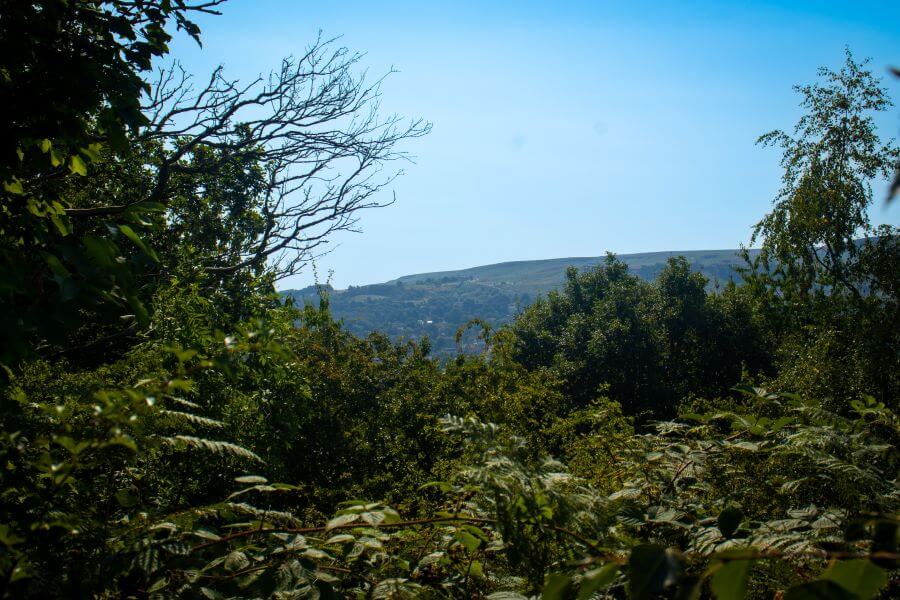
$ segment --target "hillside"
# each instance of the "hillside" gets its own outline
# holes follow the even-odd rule
[[[336,318],[343,319],[349,330],[361,336],[374,331],[382,331],[394,337],[417,338],[428,335],[435,353],[455,352],[455,334],[458,328],[474,318],[481,318],[495,326],[506,323],[520,310],[540,296],[562,285],[566,268],[570,266],[585,270],[602,262],[605,257],[571,257],[554,259],[506,262],[457,270],[408,275],[384,283],[362,286],[351,286],[344,290],[329,289],[332,310]],[[736,250],[704,250],[683,252],[671,251],[619,255],[634,273],[647,280],[655,278],[670,257],[685,256],[694,268],[709,278],[711,287],[724,283],[735,276],[734,267],[742,262]],[[318,290],[311,286],[300,290],[286,290],[281,293],[292,298],[298,303],[318,301]]]

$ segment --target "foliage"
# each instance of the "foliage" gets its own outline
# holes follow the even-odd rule
[[[164,511],[171,500],[150,464],[176,460],[184,448],[193,447],[229,460],[260,462],[259,456],[231,442],[214,437],[224,424],[203,414],[196,400],[197,390],[191,376],[209,369],[231,371],[251,353],[271,353],[277,350],[260,335],[251,332],[224,345],[214,354],[203,354],[177,346],[136,349],[131,358],[141,363],[143,378],[112,385],[119,377],[130,375],[123,365],[114,365],[99,372],[61,377],[49,363],[35,362],[8,387],[3,401],[7,406],[1,450],[4,462],[2,507],[5,522],[1,566],[6,595],[35,594],[78,595],[81,590],[99,589],[110,575],[105,562],[117,547],[116,536]],[[12,413],[7,405],[15,403],[22,410]]]
[[[762,332],[742,298],[731,286],[721,298],[706,293],[706,278],[691,271],[685,259],[672,259],[651,285],[630,274],[626,265],[611,255],[604,266],[582,273],[570,268],[563,292],[553,292],[527,309],[510,327],[516,338],[516,358],[528,367],[550,367],[565,381],[567,394],[577,406],[584,406],[598,394],[599,386],[608,385],[610,396],[620,402],[628,414],[671,416],[676,405],[690,393],[704,396],[717,396],[741,377],[742,368],[757,372],[768,367]]]
[[[86,175],[89,165],[100,160],[105,151],[123,152],[128,146],[127,135],[147,122],[141,110],[141,95],[147,88],[142,74],[152,68],[152,60],[166,55],[171,34],[166,28],[171,21],[199,42],[199,29],[190,19],[195,13],[211,13],[224,0],[170,1],[142,4],[121,0],[106,2],[51,0],[26,3],[10,0],[1,4],[0,98],[5,109],[0,156],[0,178],[3,203],[0,212],[0,264],[5,277],[0,293],[0,364],[12,365],[21,357],[34,354],[35,346],[59,344],[62,334],[70,332],[86,310],[107,322],[125,314],[145,323],[145,310],[135,292],[139,286],[135,276],[154,255],[141,242],[137,231],[161,209],[155,202],[136,203],[127,211],[99,223],[106,233],[98,237],[82,230],[72,221],[71,206],[63,190],[72,179]],[[135,243],[147,256],[121,262],[122,249]]]
[[[276,497],[297,493],[295,486],[272,484],[259,475],[236,478],[241,487],[222,502],[191,510],[167,521],[144,524],[144,541],[125,549],[146,589],[185,596],[317,597],[326,596],[415,597],[517,597],[534,592],[545,598],[590,597],[626,589],[633,598],[650,598],[675,587],[695,595],[707,586],[716,598],[741,598],[746,590],[786,589],[789,597],[826,587],[826,597],[871,597],[888,583],[887,568],[897,560],[897,519],[871,510],[897,509],[898,482],[884,482],[880,468],[897,461],[896,447],[884,445],[882,435],[897,436],[896,417],[881,406],[859,403],[857,420],[844,420],[812,410],[810,404],[753,389],[744,409],[772,411],[772,418],[754,418],[749,412],[689,416],[698,426],[683,422],[661,424],[658,433],[646,436],[625,467],[632,481],[608,496],[566,473],[564,465],[547,458],[535,459],[518,438],[502,439],[496,427],[473,419],[445,418],[444,430],[463,436],[467,447],[480,449],[478,458],[448,481],[428,484],[446,495],[446,509],[426,518],[406,519],[384,504],[348,500],[325,525],[303,526],[293,514],[268,508]],[[806,484],[751,477],[744,470],[782,469],[785,460],[801,460],[797,474],[814,474]],[[835,484],[850,493],[822,507],[802,503]],[[735,490],[733,477],[745,478],[741,488],[751,493],[738,499],[722,491]],[[739,434],[722,443],[716,424],[727,424]],[[839,439],[818,443],[822,430]],[[854,456],[857,465],[840,457]]]
[[[293,273],[321,251],[333,232],[352,229],[359,211],[383,205],[378,195],[403,171],[388,171],[385,166],[408,157],[397,144],[429,132],[428,123],[379,116],[380,80],[368,85],[357,69],[358,56],[319,38],[297,59],[285,59],[271,75],[242,85],[225,78],[222,67],[215,69],[205,86],[197,86],[179,67],[161,68],[152,80],[153,61],[167,54],[171,23],[199,40],[199,30],[187,17],[196,12],[210,12],[224,0],[135,2],[50,1],[29,3],[22,11],[12,2],[3,5],[4,44],[12,45],[1,64],[4,97],[13,98],[7,149],[0,167],[4,201],[0,219],[1,259],[7,276],[0,293],[3,333],[0,363],[12,368],[23,358],[74,351],[82,345],[131,336],[149,323],[148,299],[175,274],[192,281],[206,278],[231,297],[235,319],[248,317],[238,299]],[[42,86],[49,80],[63,89]],[[154,246],[168,249],[161,257]]]
[[[820,69],[821,82],[797,87],[805,113],[795,127],[794,137],[778,130],[760,137],[760,143],[782,147],[783,185],[770,212],[756,226],[753,239],[763,241],[759,256],[749,258],[745,274],[753,297],[777,339],[776,363],[781,375],[777,384],[783,388],[815,390],[816,397],[839,406],[843,399],[869,392],[896,409],[898,359],[898,317],[897,292],[900,279],[897,228],[889,225],[873,227],[867,212],[873,202],[872,179],[888,176],[900,152],[893,143],[879,140],[872,116],[892,105],[879,81],[847,49],[846,64],[838,71]]]
[[[3,597],[192,598],[681,598],[702,597],[867,598],[897,596],[900,426],[894,410],[897,396],[896,233],[868,230],[868,177],[885,173],[896,152],[878,144],[865,112],[887,106],[875,80],[850,58],[840,73],[824,72],[826,84],[802,88],[808,109],[795,138],[774,134],[786,151],[785,190],[760,226],[765,248],[743,286],[715,287],[684,258],[673,258],[652,274],[611,257],[598,268],[568,271],[564,289],[537,301],[508,325],[495,330],[460,305],[456,343],[470,351],[433,358],[430,341],[397,342],[386,334],[355,335],[332,317],[329,294],[300,308],[280,301],[273,283],[306,263],[333,232],[351,227],[358,210],[383,204],[377,195],[394,175],[377,175],[385,163],[406,156],[394,145],[427,132],[428,124],[377,118],[379,91],[353,72],[358,56],[318,40],[266,80],[239,87],[217,70],[197,92],[179,68],[163,68],[153,83],[145,76],[166,53],[172,26],[199,39],[189,14],[213,11],[221,2],[65,2],[0,3],[0,93],[12,108],[6,125],[0,241],[3,378],[0,382],[0,586]],[[497,313],[510,310],[504,293],[496,292]]]
[[[870,181],[879,176],[887,178],[900,153],[900,149],[879,140],[872,118],[873,113],[886,110],[890,104],[885,92],[863,63],[857,63],[848,49],[845,66],[837,72],[824,68],[819,71],[824,82],[794,88],[803,98],[801,105],[806,111],[795,127],[795,138],[779,130],[760,136],[759,143],[783,147],[783,185],[770,212],[756,226],[753,239],[763,240],[761,260],[778,263],[778,271],[784,274],[779,287],[787,294],[804,294],[826,289],[832,295],[850,293],[859,299],[864,293],[879,294],[891,283],[882,281],[877,271],[862,268],[868,254],[879,253],[879,238],[893,239],[898,233],[889,225],[876,229],[870,224],[867,209],[873,201]]]

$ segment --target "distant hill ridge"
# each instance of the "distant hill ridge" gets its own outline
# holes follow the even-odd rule
[[[406,275],[387,282],[388,284],[397,282],[412,283],[445,278],[464,278],[490,284],[499,284],[508,283],[516,286],[537,288],[556,289],[564,280],[564,272],[570,265],[583,270],[600,264],[605,260],[605,256],[598,257],[574,257],[503,262],[463,269]],[[742,263],[738,249],[721,250],[673,251],[650,252],[616,255],[619,259],[628,264],[631,270],[640,275],[649,267],[654,271],[663,266],[670,257],[683,256],[693,265],[712,279],[720,279],[725,274],[725,280],[734,273],[733,266]],[[723,271],[722,266],[727,270],[727,274]]]
[[[514,261],[455,270],[406,275],[384,283],[350,287],[343,290],[329,289],[331,309],[336,318],[343,319],[349,329],[360,336],[375,331],[381,331],[395,337],[418,338],[428,335],[436,352],[449,352],[455,349],[454,335],[458,327],[477,317],[496,325],[508,322],[523,308],[540,296],[563,285],[567,267],[572,266],[582,270],[601,264],[606,256]],[[655,279],[670,257],[684,256],[696,270],[704,274],[710,281],[710,286],[723,284],[736,276],[735,267],[743,262],[737,249],[722,250],[668,251],[616,255],[637,275],[647,280]],[[287,290],[281,293],[299,303],[318,301],[318,288],[312,286],[299,290]]]

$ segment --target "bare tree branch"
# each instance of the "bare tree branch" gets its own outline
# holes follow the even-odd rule
[[[154,184],[146,200],[168,204],[176,177],[206,174],[244,159],[251,159],[265,171],[265,183],[257,198],[264,225],[261,234],[206,260],[204,270],[223,276],[265,263],[279,279],[295,273],[320,252],[331,236],[338,231],[353,231],[360,210],[392,204],[393,196],[384,199],[381,194],[403,170],[390,164],[410,158],[397,147],[400,142],[427,134],[431,125],[419,119],[406,122],[396,115],[380,116],[380,87],[384,77],[367,85],[365,72],[356,74],[360,56],[319,37],[300,58],[285,58],[277,71],[246,84],[226,79],[222,68],[217,68],[200,88],[178,63],[157,73],[143,109],[150,122],[140,135],[141,142],[161,143],[165,150],[160,163],[154,166]],[[71,217],[106,215],[127,209],[128,204],[68,211]],[[212,163],[191,161],[199,151],[217,158]]]

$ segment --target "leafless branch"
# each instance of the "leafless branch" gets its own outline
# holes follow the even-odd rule
[[[147,200],[167,204],[172,193],[172,181],[176,176],[206,173],[236,160],[251,159],[265,171],[265,183],[257,198],[265,225],[261,234],[218,256],[210,256],[204,267],[210,273],[225,275],[266,262],[278,279],[295,273],[321,250],[335,232],[354,230],[360,210],[388,205],[394,200],[381,194],[403,170],[390,164],[410,158],[397,147],[400,142],[427,134],[431,125],[421,120],[404,121],[396,115],[380,117],[380,86],[384,77],[368,85],[365,72],[357,74],[360,56],[319,37],[301,57],[284,59],[277,71],[246,84],[226,79],[222,67],[215,70],[206,82],[196,88],[193,80],[178,64],[159,71],[143,108],[150,122],[142,134],[142,141],[162,143],[166,150],[161,163],[155,166],[155,182]],[[220,162],[197,167],[190,158],[201,149],[214,151]],[[103,215],[118,207],[102,207],[91,210]]]

